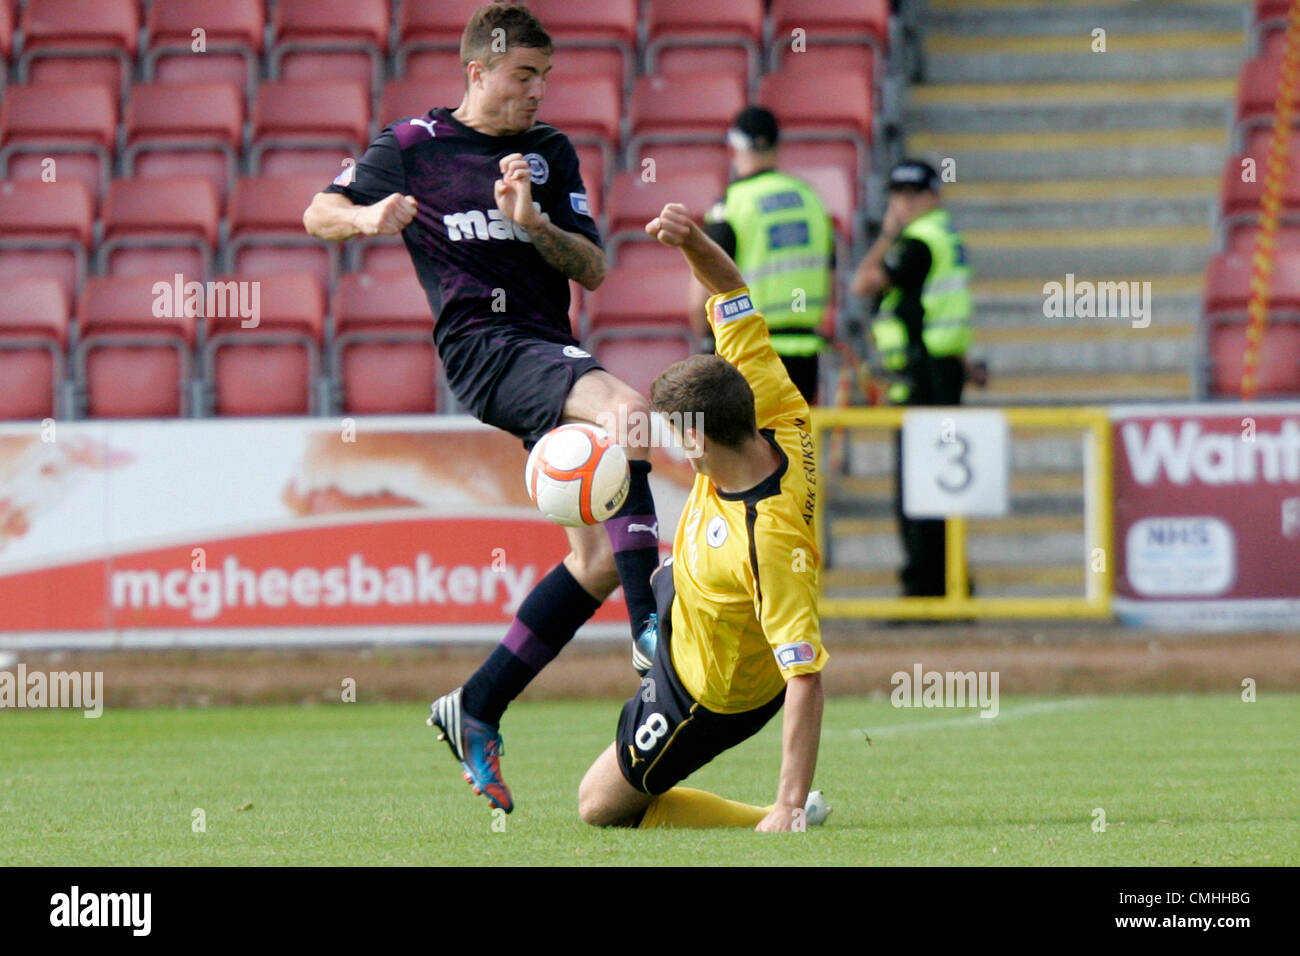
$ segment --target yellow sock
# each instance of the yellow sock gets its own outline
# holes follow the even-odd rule
[[[730,800],[704,791],[682,787],[676,787],[652,800],[641,821],[640,828],[689,828],[754,827],[771,811],[772,807],[759,807]]]

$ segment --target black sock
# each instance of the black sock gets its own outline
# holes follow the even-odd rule
[[[504,639],[464,685],[462,703],[465,712],[489,725],[498,726],[506,708],[573,637],[577,629],[593,615],[600,605],[574,578],[561,562],[533,588],[522,603]]]
[[[650,462],[634,460],[629,462],[631,482],[627,499],[616,515],[605,522],[629,613],[632,636],[636,639],[655,608],[655,602],[649,578],[659,564],[659,534],[654,502],[649,482]]]

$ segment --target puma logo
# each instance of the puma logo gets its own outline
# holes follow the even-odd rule
[[[436,138],[436,133],[434,127],[438,120],[429,121],[416,118],[413,118],[408,121],[410,125],[420,126],[427,129],[431,138]]]
[[[627,530],[629,533],[636,532],[644,532],[652,534],[657,538],[658,536],[658,525],[657,521],[651,526],[647,526],[643,524],[635,523],[629,523]]]

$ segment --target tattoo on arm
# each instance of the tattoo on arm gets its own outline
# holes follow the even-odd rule
[[[603,251],[588,239],[560,228],[549,222],[544,222],[541,226],[528,232],[534,245],[547,263],[568,278],[578,282],[589,290],[596,288],[604,278],[606,271],[606,263]]]

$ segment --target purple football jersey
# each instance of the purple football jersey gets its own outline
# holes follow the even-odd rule
[[[400,120],[384,130],[354,167],[325,191],[343,194],[358,205],[371,205],[394,193],[414,196],[419,205],[417,216],[402,236],[437,317],[434,337],[439,349],[475,333],[508,331],[556,342],[573,342],[568,315],[570,301],[568,279],[541,258],[525,231],[500,214],[494,198],[494,183],[501,177],[499,160],[506,155],[521,152],[530,163],[533,199],[554,225],[601,243],[590,212],[576,154],[566,135],[548,124],[538,123],[525,132],[510,136],[490,136],[463,125],[443,106],[419,118]]]

